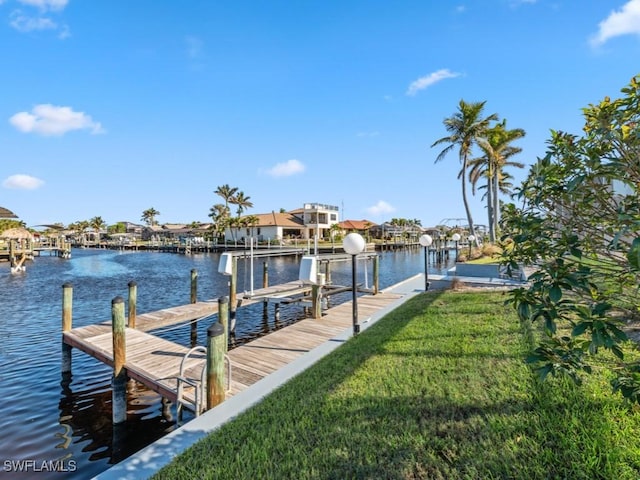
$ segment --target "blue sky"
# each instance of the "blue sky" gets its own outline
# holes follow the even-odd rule
[[[426,227],[445,219],[465,217],[457,174],[459,166],[456,152],[434,165],[440,149],[429,146],[447,133],[441,121],[455,112],[459,100],[486,101],[486,111],[507,119],[509,127],[526,129],[518,160],[529,165],[544,153],[550,129],[580,133],[582,108],[608,95],[615,98],[640,68],[640,0],[587,1],[581,0],[391,1],[156,1],[0,0],[0,92],[0,205],[10,209],[29,225],[58,222],[68,223],[100,215],[109,224],[124,220],[139,222],[143,210],[152,207],[160,212],[159,222],[207,221],[210,206],[221,201],[213,192],[221,184],[236,186],[252,199],[254,214],[301,207],[305,201],[343,206],[344,218],[383,221],[395,217],[420,219]],[[484,204],[478,195],[471,201],[475,223],[486,223]],[[513,171],[519,184],[526,172]]]

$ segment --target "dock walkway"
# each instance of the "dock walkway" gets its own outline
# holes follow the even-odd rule
[[[177,379],[180,375],[181,363],[190,348],[159,337],[152,333],[155,329],[202,319],[218,313],[217,299],[164,309],[136,316],[136,328],[125,328],[126,348],[126,360],[125,367],[128,377],[137,381],[171,401],[177,402]],[[351,302],[328,309],[320,319],[305,319],[238,347],[228,352],[232,373],[227,398],[242,391],[343,331],[352,324]],[[110,366],[114,364],[111,320],[100,323],[77,328],[63,332],[63,343],[76,348]],[[307,293],[310,288],[297,281],[281,285],[255,290],[252,296],[242,300],[243,306]],[[359,297],[358,303],[360,318],[364,319],[399,298],[398,294],[381,293]],[[190,381],[198,383],[206,363],[205,355],[196,353],[189,357],[184,376]],[[195,405],[195,400],[192,390],[185,388],[185,400]]]

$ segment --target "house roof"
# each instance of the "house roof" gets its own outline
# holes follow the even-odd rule
[[[259,227],[276,226],[295,228],[304,228],[304,223],[300,219],[294,216],[291,212],[281,213],[272,212],[265,214],[258,214],[254,216],[259,220],[255,225]]]
[[[372,222],[365,219],[361,220],[345,220],[339,223],[340,227],[345,230],[365,230],[377,225],[373,222]]]
[[[18,218],[18,216],[11,211],[3,207],[0,207],[0,218]]]

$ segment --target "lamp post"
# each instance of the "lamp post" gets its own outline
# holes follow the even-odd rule
[[[452,235],[452,239],[455,243],[455,260],[457,263],[458,259],[458,243],[461,237],[459,233],[455,233]]]
[[[352,255],[352,312],[353,334],[354,336],[358,334],[360,330],[360,326],[358,323],[357,300],[357,290],[356,275],[357,255],[363,251],[365,247],[365,240],[359,233],[351,233],[346,235],[343,241],[343,247],[346,253]]]
[[[472,244],[475,240],[475,236],[474,235],[470,235],[468,236],[469,250],[468,259],[470,260],[471,258]]]
[[[425,281],[425,292],[429,289],[430,284],[428,280],[428,247],[432,244],[433,240],[430,235],[425,234],[419,237],[419,242],[424,248],[424,259]]]

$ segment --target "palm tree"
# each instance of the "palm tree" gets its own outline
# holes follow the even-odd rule
[[[223,234],[228,225],[229,217],[229,211],[228,207],[222,204],[216,204],[210,208],[210,213],[207,215],[212,218],[213,223],[212,228],[217,239],[219,239]]]
[[[237,216],[240,217],[245,210],[253,207],[253,203],[250,201],[250,197],[246,196],[243,191],[238,191],[228,202],[237,206]]]
[[[442,160],[457,145],[461,169],[457,177],[461,179],[462,196],[468,222],[470,234],[475,235],[475,231],[466,193],[466,184],[468,161],[473,147],[485,134],[491,122],[499,120],[496,113],[483,118],[483,112],[486,101],[468,103],[460,100],[457,111],[450,117],[446,118],[443,122],[449,135],[441,138],[433,143],[432,147],[442,144],[449,144],[440,152],[435,161],[436,163]]]
[[[336,235],[342,232],[342,228],[339,223],[334,223],[330,226],[329,231],[332,244],[332,253],[335,253],[335,239]]]
[[[511,145],[512,142],[524,137],[526,133],[522,128],[508,129],[504,120],[488,130],[485,138],[479,140],[478,145],[485,155],[468,161],[471,168],[469,172],[469,179],[472,185],[473,190],[475,194],[476,185],[481,177],[486,178],[485,196],[487,200],[487,206],[490,241],[495,242],[498,231],[498,224],[500,217],[499,193],[510,193],[510,184],[508,180],[513,178],[503,170],[507,167],[525,168],[523,164],[519,162],[510,161],[511,157],[521,152],[522,148]]]
[[[98,245],[100,242],[100,238],[101,234],[100,231],[105,228],[107,227],[106,222],[99,216],[98,216],[91,218],[88,223],[90,227],[94,230],[95,234],[96,242]]]
[[[155,217],[159,216],[160,214],[161,213],[154,208],[152,207],[148,209],[147,209],[142,212],[142,215],[141,220],[145,222],[146,224],[151,226],[156,225],[157,221],[156,223]]]
[[[225,207],[228,209],[232,199],[238,190],[238,187],[232,187],[227,184],[220,186],[213,192],[221,197],[222,197],[225,203]]]

